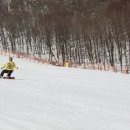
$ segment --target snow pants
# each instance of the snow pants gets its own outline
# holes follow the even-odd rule
[[[6,74],[7,72],[7,76],[10,77],[13,71],[14,70],[6,70],[6,69],[2,71],[0,76],[3,76],[5,72]]]

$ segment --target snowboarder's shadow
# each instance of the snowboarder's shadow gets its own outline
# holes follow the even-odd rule
[[[26,80],[24,79],[13,79],[16,80]]]

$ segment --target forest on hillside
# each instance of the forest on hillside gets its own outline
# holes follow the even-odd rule
[[[110,64],[112,67],[120,64],[120,68],[122,72],[122,66],[125,65],[130,66],[130,4],[129,0],[0,0],[0,48],[7,52],[10,51],[14,53],[16,52],[30,54],[40,57],[48,57],[49,61],[60,62],[63,64],[67,61],[71,63],[82,64],[97,64],[101,63],[103,65]]]

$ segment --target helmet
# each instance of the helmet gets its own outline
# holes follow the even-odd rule
[[[9,57],[9,61],[12,61],[14,59],[11,57]]]

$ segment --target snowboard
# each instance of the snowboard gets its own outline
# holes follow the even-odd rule
[[[15,79],[15,77],[8,77],[10,78],[6,77],[2,77],[2,79]],[[0,76],[0,78],[1,78],[1,77]]]

